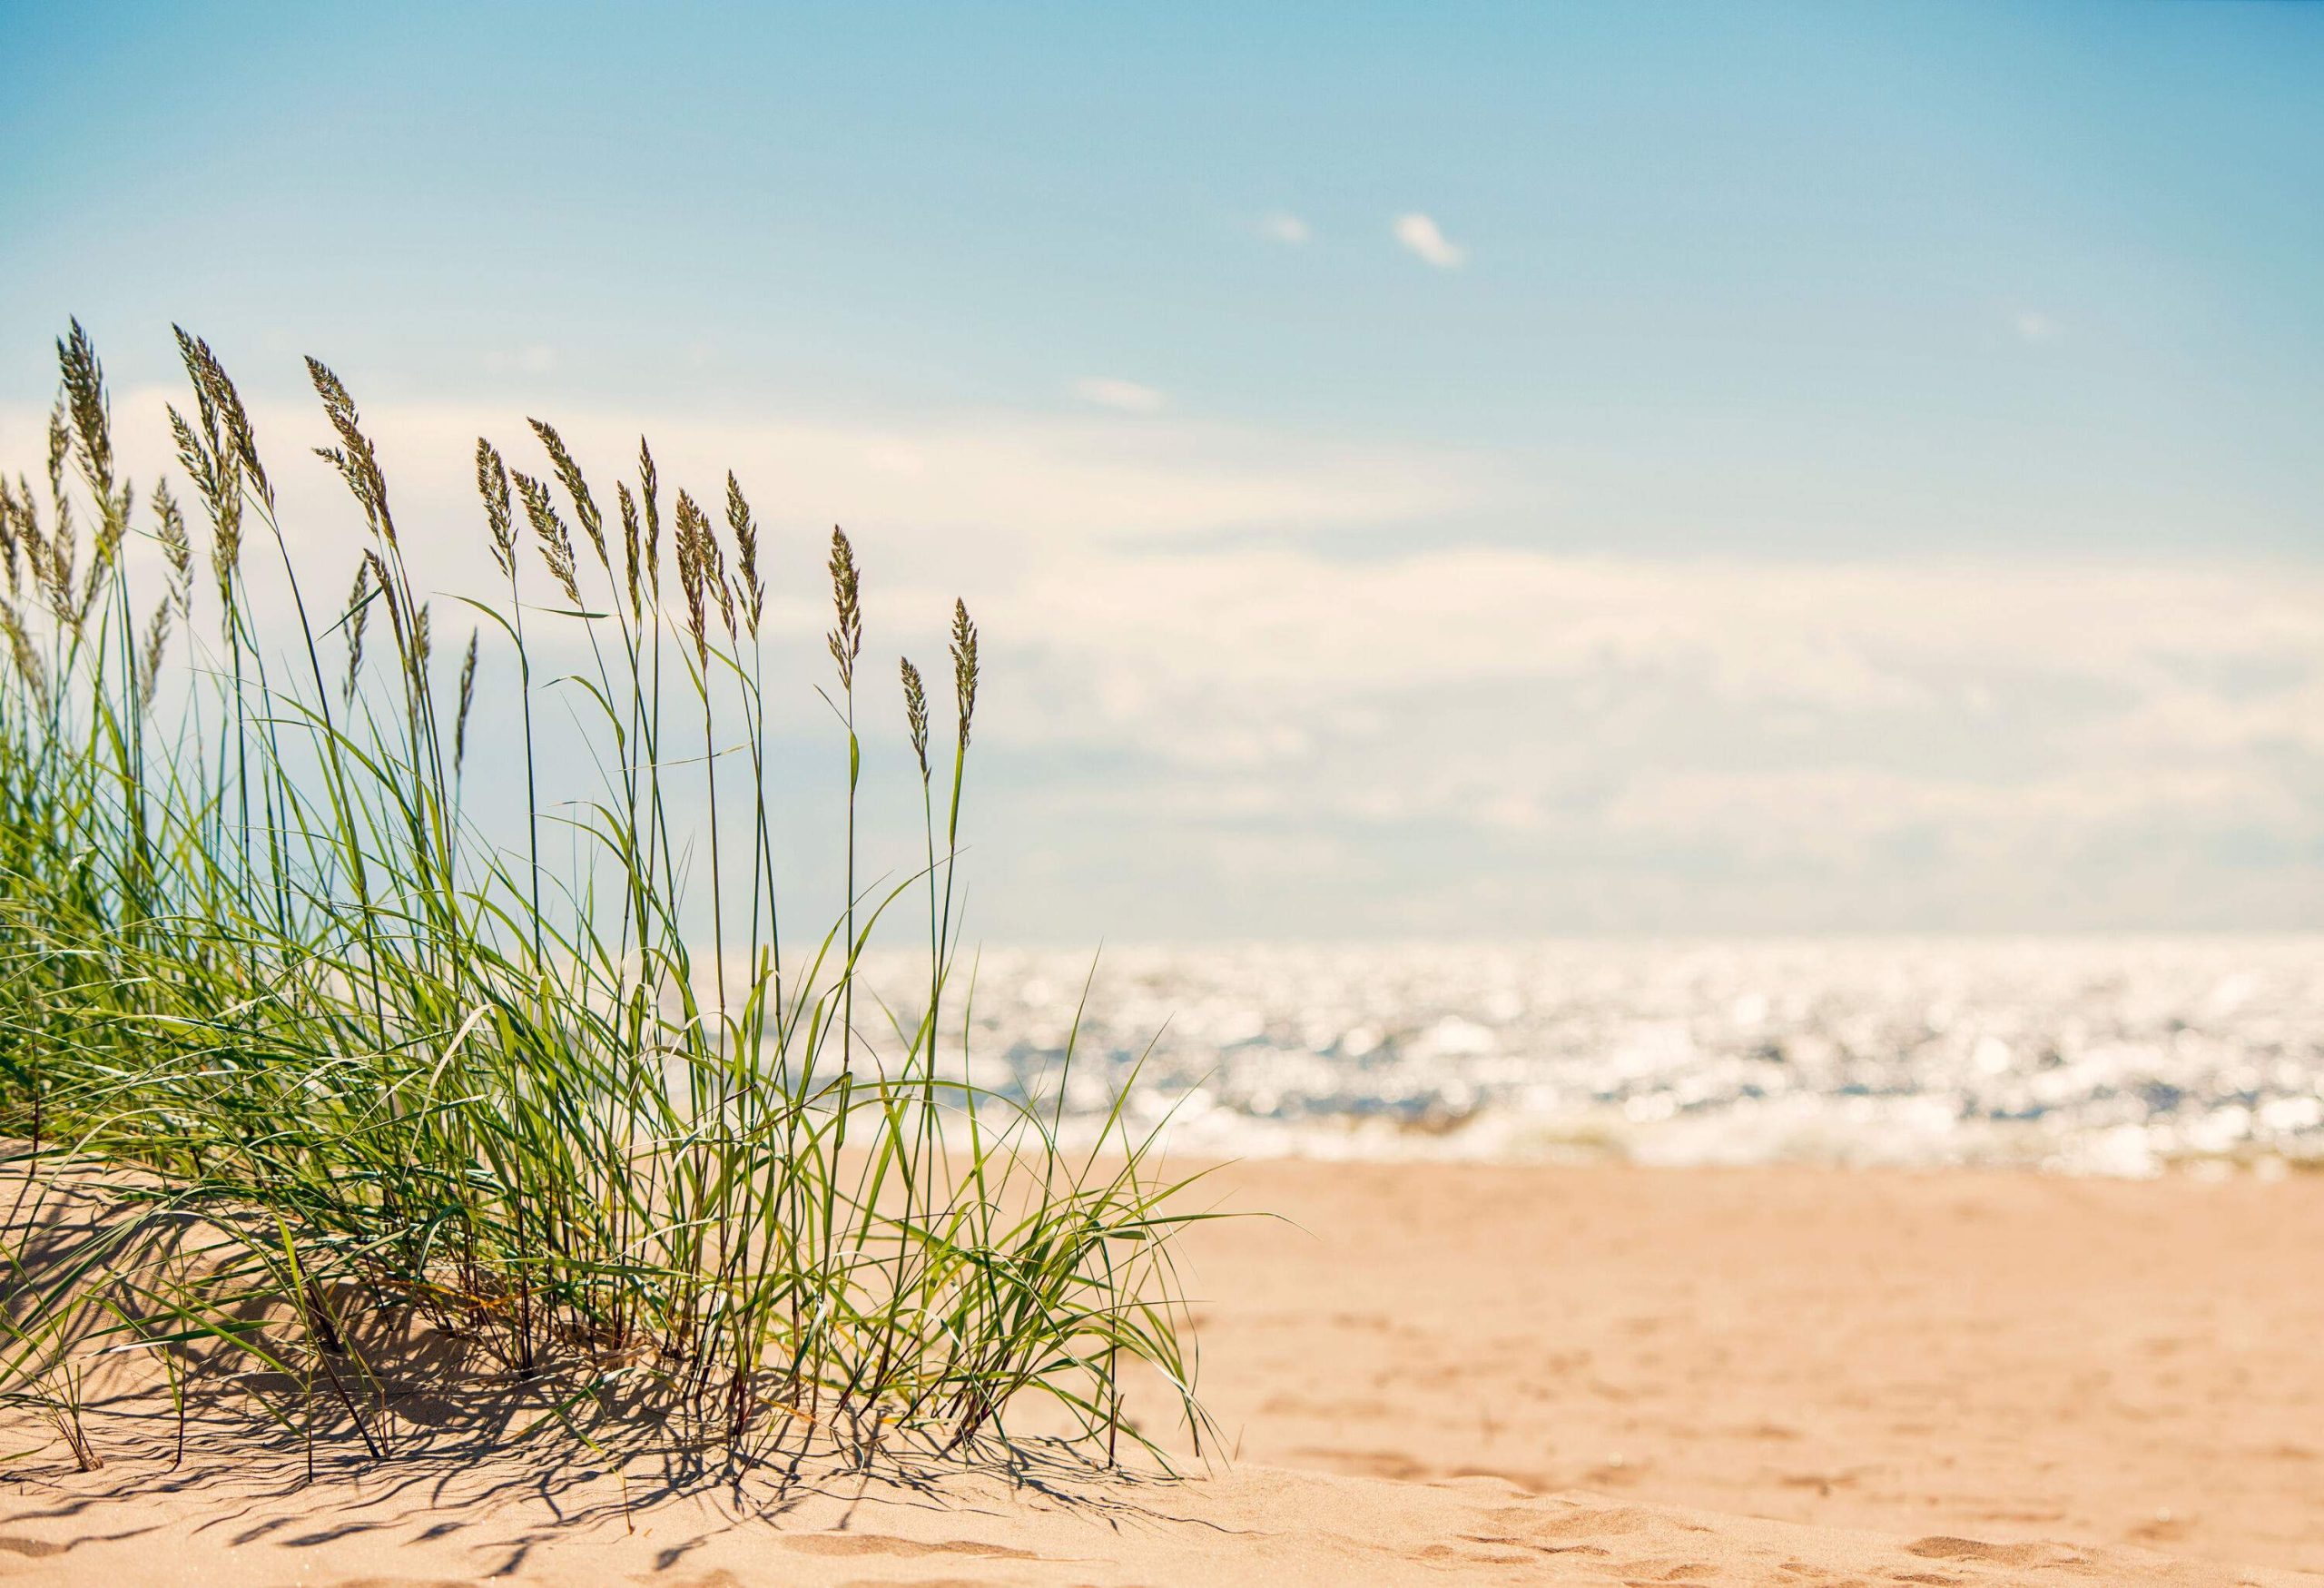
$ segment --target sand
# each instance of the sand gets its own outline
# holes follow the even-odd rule
[[[490,1458],[421,1456],[379,1465],[327,1448],[309,1483],[304,1451],[280,1439],[199,1440],[175,1471],[159,1425],[95,1419],[104,1469],[80,1475],[53,1444],[1,1465],[0,1577],[103,1588],[518,1583],[669,1584],[1389,1583],[2323,1584],[2324,1568],[2324,1177],[2133,1183],[2017,1175],[1263,1164],[1225,1170],[1216,1198],[1284,1216],[1206,1226],[1189,1248],[1202,1317],[1205,1388],[1236,1459],[1199,1481],[1100,1483],[1049,1465],[922,1483],[812,1470],[783,1494],[763,1484],[660,1494],[654,1475],[539,1443]],[[40,1442],[19,1417],[0,1451]]]

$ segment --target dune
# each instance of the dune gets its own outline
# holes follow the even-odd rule
[[[1200,1298],[1205,1386],[1230,1447],[1184,1478],[1098,1475],[1030,1447],[1009,1469],[805,1466],[732,1482],[547,1436],[487,1449],[443,1444],[377,1463],[340,1434],[305,1445],[275,1431],[197,1421],[182,1458],[150,1384],[101,1396],[89,1423],[103,1467],[84,1474],[26,1412],[8,1413],[0,1481],[0,1578],[75,1586],[388,1588],[467,1583],[742,1584],[1531,1583],[2324,1584],[2324,1177],[2098,1182],[2014,1174],[1489,1168],[1267,1163],[1224,1170],[1209,1194],[1226,1206],[1280,1214],[1203,1226],[1189,1243],[1190,1287]]]

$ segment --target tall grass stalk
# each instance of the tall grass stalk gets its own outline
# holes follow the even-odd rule
[[[956,607],[950,775],[938,779],[925,683],[906,662],[903,723],[920,779],[923,833],[907,875],[863,889],[859,873],[861,577],[852,545],[833,532],[831,705],[844,734],[843,899],[822,937],[785,946],[777,911],[762,528],[730,474],[724,529],[681,489],[665,561],[662,487],[649,449],[615,492],[618,547],[593,485],[554,427],[535,421],[537,474],[477,441],[478,524],[503,583],[490,597],[425,597],[354,397],[324,364],[308,366],[336,443],[322,449],[362,520],[346,609],[312,615],[245,403],[206,342],[179,333],[192,397],[169,413],[184,487],[207,527],[210,588],[196,589],[197,531],[167,486],[140,502],[116,469],[103,369],[77,323],[64,340],[44,502],[23,477],[0,486],[0,1113],[27,1169],[61,1152],[137,1176],[127,1219],[193,1218],[222,1235],[201,1263],[141,1270],[156,1248],[114,1223],[62,1267],[11,1269],[0,1350],[86,1461],[72,1339],[253,1353],[305,1389],[269,1415],[393,1455],[389,1395],[356,1343],[412,1317],[463,1336],[569,1423],[576,1408],[658,1417],[688,1446],[763,1462],[818,1441],[859,1460],[902,1444],[958,1455],[1000,1441],[1027,1402],[1108,1460],[1123,1435],[1119,1374],[1132,1362],[1157,1370],[1201,1443],[1170,1243],[1189,1217],[1118,1111],[1093,1155],[1067,1159],[1052,1116],[970,1083],[966,1036],[942,1040],[959,942],[955,885],[979,666],[976,626]],[[524,832],[482,832],[464,811],[471,712],[496,678],[513,678],[521,732]],[[864,948],[885,912],[917,891],[927,908],[923,1009],[894,1011],[860,985]],[[597,790],[550,805],[534,706],[549,688],[573,699]],[[278,547],[289,606],[261,622],[242,563],[252,527]],[[456,676],[438,662],[438,605],[476,615]],[[124,550],[149,536],[165,571],[158,601],[140,605]],[[561,871],[545,862],[544,828],[567,833],[575,859]],[[577,672],[542,680],[547,655],[586,657]],[[692,871],[694,811],[709,863]],[[215,644],[193,616],[215,606]]]

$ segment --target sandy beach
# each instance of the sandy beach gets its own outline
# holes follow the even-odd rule
[[[1059,1467],[958,1476],[804,1471],[785,1493],[763,1481],[667,1494],[655,1473],[543,1439],[505,1452],[366,1462],[348,1439],[317,1452],[314,1481],[297,1441],[197,1434],[175,1469],[162,1421],[98,1410],[90,1425],[108,1465],[80,1475],[55,1443],[15,1457],[0,1496],[0,1576],[74,1584],[671,1583],[1093,1583],[1504,1582],[2303,1583],[2324,1575],[2324,1177],[2120,1182],[2014,1174],[1482,1168],[1277,1162],[1220,1170],[1209,1199],[1275,1215],[1204,1226],[1187,1246],[1202,1326],[1203,1384],[1232,1458],[1206,1478],[1099,1482]],[[39,1445],[41,1429],[17,1415],[6,1447]]]
[[[1420,1583],[1768,1588],[2324,1588],[2324,4],[1054,5],[0,5],[0,1588],[1400,1588]]]

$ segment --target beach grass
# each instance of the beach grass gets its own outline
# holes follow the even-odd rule
[[[275,470],[316,465],[266,454],[239,390],[206,342],[178,333],[189,390],[168,412],[182,480],[138,493],[120,473],[99,358],[77,323],[64,339],[44,482],[20,475],[0,493],[0,618],[10,655],[0,686],[0,1122],[17,1189],[0,1340],[0,1393],[39,1408],[83,1465],[103,1459],[80,1409],[90,1363],[133,1351],[182,1373],[239,1384],[284,1432],[397,1455],[399,1382],[364,1344],[417,1326],[460,1341],[501,1385],[533,1387],[537,1426],[591,1439],[608,1418],[648,1419],[671,1442],[745,1465],[814,1445],[866,1463],[891,1450],[965,1460],[1006,1444],[1024,1411],[1098,1460],[1155,1445],[1122,1415],[1124,1374],[1158,1372],[1200,1445],[1204,1431],[1171,1239],[1194,1215],[1118,1108],[1100,1140],[1068,1151],[1041,1096],[970,1084],[957,873],[980,668],[976,624],[955,606],[949,712],[917,668],[865,666],[861,570],[845,534],[832,533],[827,676],[780,681],[828,701],[846,814],[832,859],[846,891],[828,926],[785,934],[769,780],[809,774],[778,760],[768,725],[770,628],[761,528],[732,474],[717,494],[667,488],[645,443],[608,499],[547,423],[509,449],[478,439],[474,518],[500,582],[471,596],[426,595],[355,399],[324,364],[307,367],[335,441],[320,451],[362,517],[350,594],[335,605],[304,584],[279,513]],[[912,863],[870,884],[858,852],[866,735],[881,722],[909,742],[922,825]],[[498,679],[522,737],[522,819],[489,832],[464,803],[478,695]],[[910,999],[875,997],[862,959],[880,923],[921,943],[925,965]],[[105,1195],[51,1218],[61,1164],[101,1173]],[[566,736],[551,763],[546,722],[551,692]],[[253,596],[259,560],[280,597]]]

